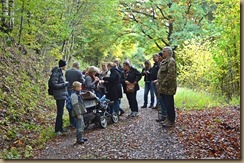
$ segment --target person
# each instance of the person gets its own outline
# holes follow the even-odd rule
[[[133,68],[129,62],[130,61],[124,61],[123,64],[124,74],[123,72],[122,79],[122,84],[124,92],[125,93],[128,100],[131,111],[131,112],[130,116],[135,117],[137,115],[138,111],[138,105],[136,97],[137,92],[139,89],[139,87],[138,82],[139,82],[141,78],[141,74],[137,69]],[[134,85],[134,89],[133,92],[128,92],[126,88],[130,85]]]
[[[86,90],[90,91],[94,93],[95,93],[96,86],[99,80],[100,79],[96,76],[95,76],[97,73],[97,68],[94,66],[90,66],[88,69],[87,74],[85,78],[85,86]]]
[[[163,57],[158,73],[158,90],[161,101],[160,103],[161,103],[166,107],[167,111],[167,117],[165,120],[161,122],[162,126],[166,127],[170,127],[175,125],[175,115],[174,100],[174,96],[176,92],[177,87],[176,76],[176,66],[175,61],[172,56],[173,56],[173,51],[171,47],[167,46],[163,48],[162,53],[164,53],[159,55]]]
[[[157,75],[159,68],[159,58],[158,60],[159,56],[157,52],[156,54],[153,55],[153,59],[154,63],[153,67],[150,69],[150,73],[151,77],[150,75],[152,81],[151,83],[153,95],[154,93],[156,96],[156,101],[157,99],[156,106],[154,107],[151,108],[153,109],[157,109],[159,105],[158,94],[156,86],[157,76]]]
[[[96,92],[96,96],[100,99],[104,94],[105,96],[106,89],[103,83],[102,82],[98,82]],[[101,62],[101,70],[99,74],[99,79],[101,79],[105,76],[107,76],[108,72],[107,64],[103,62],[102,64]]]
[[[146,60],[144,63],[144,68],[143,68],[141,73],[144,78],[145,85],[144,88],[144,103],[142,107],[140,108],[147,108],[148,100],[148,94],[150,90],[151,99],[149,108],[152,108],[154,104],[154,95],[152,87],[151,72],[150,73],[151,69],[151,64],[149,60]]]
[[[68,81],[70,85],[69,84],[68,91],[68,95],[71,96],[72,90],[72,86],[74,82],[75,81],[79,81],[80,83],[84,83],[83,75],[82,75],[81,71],[79,71],[80,66],[78,62],[74,62],[72,68],[67,70],[65,74],[66,81]],[[66,106],[67,109],[69,113],[69,117],[70,125],[71,126],[75,127],[76,126],[75,119],[76,118],[72,117],[71,112],[72,114],[72,110],[68,109],[68,107]],[[65,103],[67,104],[67,102]]]
[[[72,115],[75,119],[76,123],[76,143],[79,144],[83,144],[83,143],[88,140],[85,138],[83,138],[84,124],[83,114],[87,113],[86,112],[86,109],[82,100],[81,97],[80,93],[82,89],[81,85],[83,84],[79,83],[81,82],[75,81],[72,86],[73,86],[73,93],[71,95],[71,99],[72,109]]]
[[[120,75],[120,79],[121,77],[121,76],[124,72],[124,70],[121,65],[120,66],[119,60],[117,57],[114,61],[115,66],[116,64],[116,69],[119,73]],[[120,106],[119,109],[120,113],[119,116],[122,116],[125,112]],[[119,106],[121,103],[121,99],[119,99]]]
[[[67,92],[67,88],[69,85],[69,83],[65,81],[62,71],[66,69],[67,62],[63,60],[59,60],[58,65],[59,63],[59,66],[52,69],[51,80],[50,78],[51,84],[52,84],[54,89],[53,92],[54,99],[56,100],[57,109],[57,113],[55,125],[55,132],[57,135],[61,135],[63,132],[67,132],[66,131],[63,127],[63,115],[65,102],[68,94]]]
[[[112,106],[114,112],[118,115],[119,115],[119,99],[122,98],[122,94],[120,74],[119,73],[116,69],[116,65],[112,62],[110,63],[108,63],[108,69],[109,69],[111,73],[109,77],[103,77],[103,79],[106,83],[105,85],[107,90],[106,97],[107,98],[111,101],[113,101]]]
[[[167,110],[165,104],[164,105],[163,100],[162,96],[160,96],[157,90],[158,100],[159,101],[158,105],[159,109],[158,107],[158,111],[162,111],[161,112],[159,119],[156,119],[157,122],[161,122],[166,120],[167,116]],[[163,62],[163,53],[162,51],[158,53],[158,61],[160,64],[161,65],[162,60]],[[159,89],[158,78],[156,81],[155,79],[156,86],[156,90]],[[156,75],[158,76],[161,74]]]

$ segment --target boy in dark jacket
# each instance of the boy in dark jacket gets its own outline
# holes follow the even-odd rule
[[[73,84],[73,88],[74,92],[71,95],[72,112],[72,116],[75,117],[76,123],[76,136],[77,140],[76,143],[79,144],[83,144],[83,143],[88,140],[82,137],[82,136],[84,129],[84,125],[83,114],[85,114],[87,112],[83,102],[81,98],[80,92],[82,88],[81,86],[82,84],[80,82],[76,81]]]
[[[60,60],[59,63],[59,67],[55,67],[52,69],[52,73],[51,78],[50,80],[53,87],[53,94],[54,98],[56,101],[57,109],[57,113],[55,127],[55,131],[57,135],[63,134],[61,133],[66,131],[63,128],[63,116],[65,101],[68,93],[67,92],[67,88],[69,84],[68,82],[65,82],[62,70],[65,70],[67,62],[63,60]]]

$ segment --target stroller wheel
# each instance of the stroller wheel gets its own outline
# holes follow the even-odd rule
[[[112,116],[112,120],[115,124],[116,123],[119,121],[119,116],[114,112],[113,111],[111,118]]]
[[[89,125],[89,121],[84,121],[84,129],[88,129]]]
[[[106,128],[108,123],[106,117],[105,116],[101,116],[100,119],[100,125],[102,128]]]

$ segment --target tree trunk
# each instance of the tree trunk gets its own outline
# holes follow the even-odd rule
[[[14,0],[9,0],[9,13],[8,13],[10,17],[9,24],[9,31],[12,31],[14,27]]]

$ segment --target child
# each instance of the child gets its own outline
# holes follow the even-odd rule
[[[84,125],[83,114],[85,114],[87,112],[80,95],[80,92],[82,88],[82,84],[80,82],[76,81],[75,81],[72,86],[73,86],[73,91],[74,91],[71,95],[72,112],[72,116],[74,116],[76,121],[76,136],[77,140],[76,143],[79,144],[83,144],[83,143],[88,140],[82,137],[82,136],[84,129]]]

